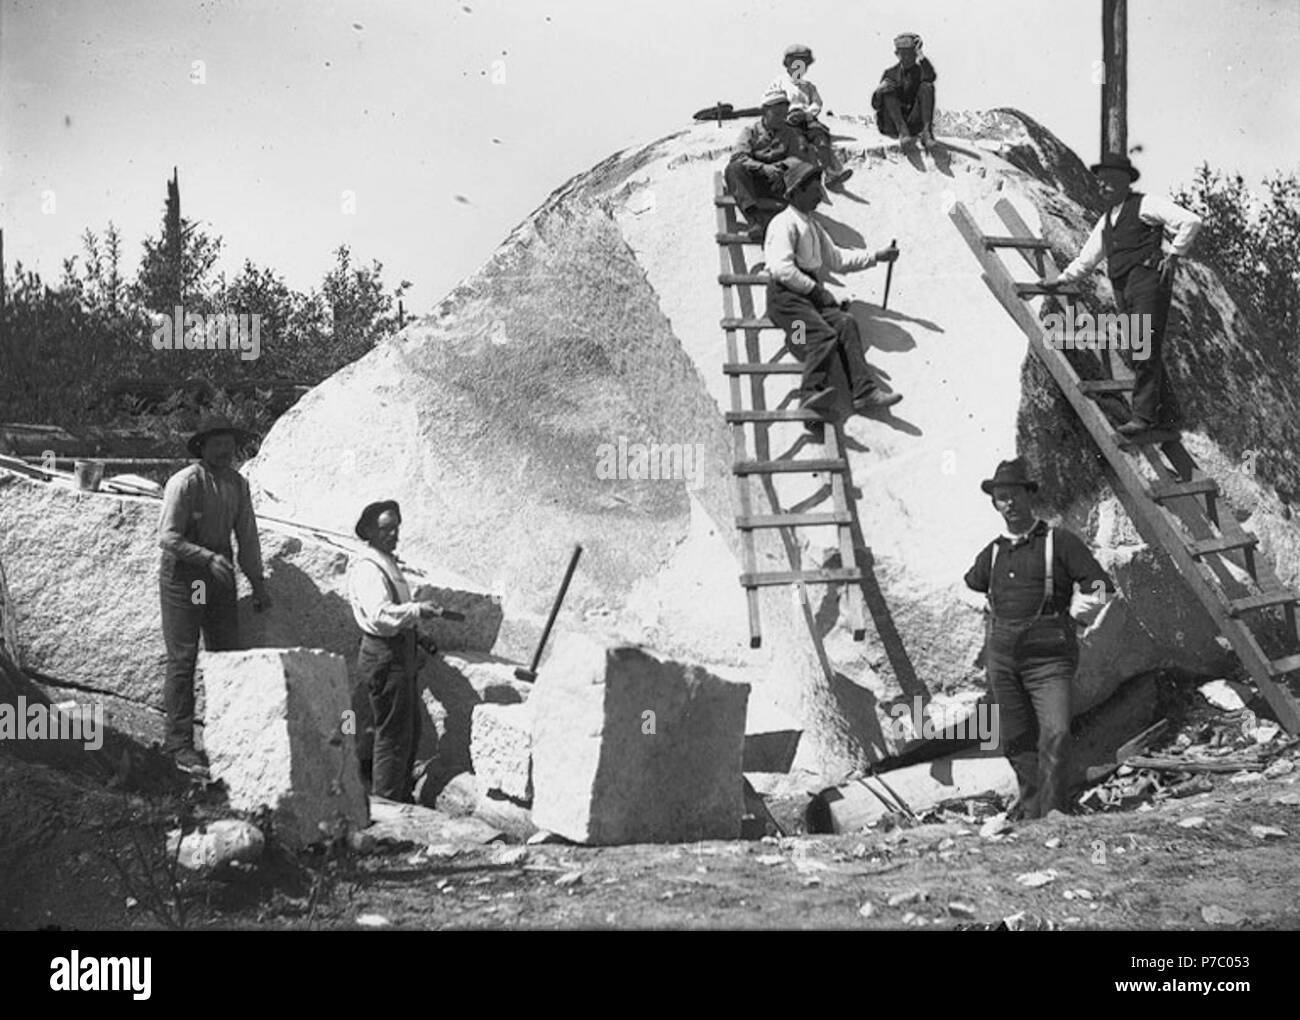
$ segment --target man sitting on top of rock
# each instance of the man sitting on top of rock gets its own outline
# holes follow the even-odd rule
[[[812,159],[810,147],[799,132],[786,123],[790,106],[785,93],[778,88],[771,88],[763,97],[761,119],[745,127],[738,137],[724,175],[728,190],[748,224],[750,239],[761,244],[767,224],[785,205],[783,178],[791,158]]]
[[[824,168],[826,187],[838,189],[852,175],[852,170],[844,169],[834,150],[829,129],[818,120],[823,105],[821,97],[815,85],[804,76],[813,61],[812,51],[806,46],[794,43],[785,50],[783,61],[786,71],[773,82],[768,91],[780,90],[789,101],[788,122],[801,132],[816,153],[816,161]]]
[[[837,272],[856,272],[897,258],[899,249],[891,246],[874,254],[841,252],[811,214],[823,197],[820,168],[803,161],[793,161],[785,180],[789,205],[769,223],[764,250],[765,260],[771,279],[767,288],[767,317],[786,331],[786,347],[803,363],[801,406],[824,420],[839,398],[834,383],[847,384],[855,413],[866,413],[888,407],[902,399],[901,395],[880,393],[867,365],[858,325],[819,281],[823,268]],[[820,424],[811,421],[808,426],[815,436]]]
[[[876,111],[877,127],[881,134],[899,139],[901,145],[909,146],[917,134],[922,146],[929,149],[934,143],[932,125],[935,103],[935,83],[937,75],[930,61],[922,53],[922,39],[914,33],[902,33],[893,40],[898,63],[883,72],[881,81],[872,95],[872,107]]]

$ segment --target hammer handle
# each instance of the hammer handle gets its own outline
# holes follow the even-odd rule
[[[560,609],[582,551],[581,544],[576,544],[558,593],[552,607],[531,664],[530,671],[535,673],[539,663],[554,623]]]

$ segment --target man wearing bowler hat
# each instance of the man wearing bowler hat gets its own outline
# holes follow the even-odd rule
[[[200,630],[207,651],[233,650],[239,648],[232,531],[238,543],[238,564],[252,586],[255,608],[262,611],[272,605],[264,578],[259,538],[248,483],[233,465],[236,453],[258,437],[220,416],[205,419],[187,442],[188,452],[199,461],[179,471],[166,482],[159,522],[161,620],[167,655],[164,701],[167,717],[165,748],[180,770],[201,775],[207,765],[194,747],[193,731],[195,704],[194,679]]]
[[[1006,531],[982,550],[965,576],[967,587],[988,597],[985,662],[991,697],[997,709],[1002,748],[1018,778],[1019,795],[1014,815],[1034,819],[1069,807],[1069,756],[1072,682],[1078,662],[1076,624],[1085,625],[1099,613],[1114,586],[1082,540],[1063,528],[1050,526],[1034,514],[1031,499],[1039,484],[1030,479],[1022,459],[1000,462],[993,477],[980,483],[1006,524]]]
[[[355,620],[363,632],[357,660],[361,684],[367,694],[373,718],[373,738],[367,733],[357,745],[363,776],[369,779],[372,794],[396,801],[411,800],[412,773],[421,725],[416,680],[418,669],[417,644],[432,655],[438,649],[417,631],[417,621],[445,615],[433,602],[413,601],[408,583],[394,556],[402,515],[397,501],[387,500],[367,504],[356,523],[355,533],[367,543],[349,574],[350,599]],[[374,742],[371,756],[365,752],[370,739]]]
[[[1133,357],[1134,385],[1131,420],[1117,428],[1122,435],[1134,435],[1155,428],[1179,428],[1182,417],[1163,365],[1162,350],[1177,265],[1191,247],[1202,223],[1198,216],[1163,197],[1132,191],[1132,185],[1140,176],[1126,155],[1111,153],[1090,168],[1099,179],[1106,211],[1094,228],[1077,258],[1060,275],[1055,284],[1070,284],[1087,276],[1104,259],[1119,311],[1149,317],[1151,342],[1144,350],[1146,357]],[[1166,237],[1171,238],[1167,252],[1164,247]]]

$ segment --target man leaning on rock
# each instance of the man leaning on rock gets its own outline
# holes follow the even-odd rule
[[[272,605],[265,584],[259,538],[248,483],[234,467],[236,451],[258,437],[233,425],[227,418],[215,417],[204,420],[186,444],[190,454],[200,460],[174,474],[166,484],[159,522],[161,622],[167,658],[164,700],[168,724],[164,747],[181,771],[202,775],[208,766],[194,746],[195,689],[194,680],[200,631],[208,651],[239,649],[235,576],[231,540],[232,531],[238,543],[238,564],[252,586],[255,608],[262,611]]]

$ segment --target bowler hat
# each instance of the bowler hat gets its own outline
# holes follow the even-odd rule
[[[821,174],[822,170],[814,164],[799,160],[792,160],[785,172],[783,181],[785,193],[788,197],[806,180],[811,176]]]
[[[996,486],[1023,486],[1031,493],[1036,492],[1039,487],[1038,482],[1029,478],[1026,466],[1022,458],[1017,458],[999,463],[993,477],[981,482],[981,489],[990,496]]]
[[[1090,170],[1094,175],[1103,169],[1120,169],[1129,173],[1131,181],[1138,180],[1140,173],[1133,165],[1127,156],[1119,153],[1106,153],[1099,162],[1091,165]]]
[[[221,434],[229,434],[234,436],[237,446],[242,447],[260,438],[256,433],[237,427],[227,417],[217,415],[205,417],[201,420],[197,429],[187,442],[187,451],[195,458],[201,458],[203,445],[210,436]]]
[[[390,511],[396,515],[400,524],[401,514],[399,504],[394,500],[384,500],[369,504],[363,510],[355,525],[355,532],[361,540],[370,541],[368,533],[383,513]]]

